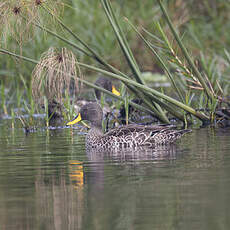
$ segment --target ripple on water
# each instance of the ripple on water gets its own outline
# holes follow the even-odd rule
[[[3,229],[12,229],[16,227],[22,229],[54,229],[54,227],[62,229],[93,229],[97,228],[104,229],[228,229],[229,224],[230,182],[230,144],[229,140],[230,134],[229,130],[212,129],[208,128],[195,130],[175,145],[163,146],[153,149],[144,148],[134,149],[128,149],[121,151],[89,152],[85,150],[84,139],[84,134],[72,129],[38,130],[34,133],[25,134],[22,129],[7,129],[5,125],[0,134],[0,224]]]

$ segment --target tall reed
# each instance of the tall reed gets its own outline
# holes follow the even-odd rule
[[[121,52],[127,63],[127,71],[123,72],[107,62],[96,50],[83,39],[54,12],[45,2],[41,1],[37,6],[41,12],[54,21],[62,28],[65,33],[65,37],[50,29],[44,25],[39,20],[35,21],[18,12],[18,15],[24,23],[28,23],[53,37],[57,38],[77,52],[87,56],[93,60],[98,67],[86,64],[79,61],[68,58],[62,58],[69,52],[72,56],[72,51],[68,51],[64,47],[59,54],[54,47],[54,51],[50,57],[48,52],[39,62],[31,58],[16,54],[0,47],[1,53],[10,55],[32,63],[36,65],[33,77],[33,89],[39,92],[44,89],[39,98],[45,94],[48,99],[56,97],[61,100],[63,93],[62,82],[65,77],[65,84],[69,89],[69,84],[71,80],[78,81],[90,87],[96,88],[124,102],[127,109],[129,104],[138,109],[146,112],[158,118],[158,120],[165,123],[169,123],[168,113],[185,123],[192,123],[195,118],[204,123],[215,122],[215,113],[220,103],[227,103],[224,98],[223,92],[214,70],[214,62],[207,64],[206,59],[201,54],[201,63],[204,71],[200,71],[193,58],[189,53],[182,40],[161,0],[157,0],[161,11],[170,29],[172,36],[176,43],[172,43],[159,22],[155,22],[155,27],[159,37],[142,27],[142,32],[127,19],[125,20],[137,34],[142,42],[146,45],[147,50],[151,52],[166,74],[176,94],[177,98],[172,98],[165,93],[150,87],[143,80],[139,64],[132,51],[128,40],[120,25],[120,19],[116,15],[110,0],[100,0],[104,12],[113,31],[120,48]],[[76,68],[82,68],[99,73],[111,78],[119,80],[126,86],[129,92],[142,100],[143,104],[139,105],[131,101],[127,101],[127,97],[116,96],[104,89],[95,85],[84,79],[76,72]],[[204,106],[206,102],[208,110],[202,111],[197,110],[197,105]],[[34,111],[32,99],[30,100],[31,106],[30,112]],[[49,95],[45,93],[48,88],[52,94]],[[172,68],[177,69],[176,73],[171,71]],[[75,68],[64,68],[68,65]],[[199,95],[199,100],[197,100],[195,95]],[[230,56],[226,52],[227,59]],[[69,94],[64,96],[69,98]],[[70,104],[66,104],[70,109]],[[177,52],[180,48],[180,54]],[[56,83],[60,83],[59,87]],[[200,93],[196,92],[200,89]],[[53,92],[50,90],[54,88]],[[200,102],[193,102],[196,100]]]

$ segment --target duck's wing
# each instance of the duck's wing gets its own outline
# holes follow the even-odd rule
[[[151,143],[153,142],[161,144],[167,143],[171,143],[178,139],[186,133],[188,133],[192,131],[192,130],[187,129],[181,130],[176,130],[169,129],[165,130],[162,130],[156,133],[151,133],[146,140],[146,142],[150,142]]]
[[[116,137],[125,136],[126,136],[132,133],[151,133],[152,136],[153,134],[172,129],[175,126],[169,125],[143,125],[131,124],[129,125],[121,126],[111,130],[104,135],[108,137],[111,136]]]

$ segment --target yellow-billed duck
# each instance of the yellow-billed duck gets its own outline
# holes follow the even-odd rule
[[[54,99],[48,102],[48,111],[49,121],[50,125],[59,125],[62,123],[63,119],[63,112],[64,108],[63,105],[55,100]],[[101,87],[109,91],[118,96],[120,95],[119,91],[117,90],[109,78],[108,78],[101,76],[100,78],[99,76],[95,82],[96,85]],[[81,100],[77,102],[74,107],[77,112],[79,111],[79,105],[83,105],[88,103],[88,101],[82,100]],[[99,100],[101,99],[101,93],[99,90],[95,89],[94,91],[95,93],[96,99]],[[104,114],[106,114],[110,112],[108,106],[104,106]]]
[[[88,133],[86,137],[86,148],[95,148],[101,149],[135,147],[140,146],[144,146],[153,147],[159,145],[172,143],[178,139],[186,133],[191,132],[191,130],[183,129],[185,130],[176,130],[170,125],[167,126],[163,125],[155,125],[147,126],[134,124],[122,126],[111,130],[104,134],[102,130],[102,125],[103,113],[101,108],[99,104],[95,103],[88,103],[82,107],[78,115],[71,121],[66,124],[69,125],[73,125],[82,120],[88,120],[91,124],[91,128]]]

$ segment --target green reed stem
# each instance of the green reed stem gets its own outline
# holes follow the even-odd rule
[[[8,115],[6,103],[5,89],[5,85],[3,81],[1,81],[1,101],[3,112],[5,115]]]
[[[184,114],[182,113],[177,109],[171,105],[166,103],[165,102],[161,100],[157,97],[151,94],[148,95],[157,103],[163,107],[161,108],[163,108],[177,118],[183,122],[184,122]]]
[[[125,110],[125,115],[126,125],[128,125],[129,119],[129,101],[127,97],[127,95],[126,93],[125,100],[125,104],[124,102]]]
[[[121,49],[127,61],[129,66],[133,73],[137,82],[144,84],[144,82],[141,77],[141,73],[135,59],[129,46],[125,36],[114,14],[113,10],[109,1],[105,0],[101,0],[102,5],[108,19],[113,29],[119,43]]]
[[[17,108],[20,108],[21,106],[22,96],[22,92],[19,88],[19,86],[17,83],[16,90],[16,94]]]
[[[124,77],[129,78],[129,77],[112,66],[110,65],[101,57],[93,50],[78,36],[71,31],[60,19],[47,9],[43,6],[42,7],[43,9],[56,19],[59,24],[68,32],[78,41],[89,51],[92,55],[91,55],[73,43],[65,39],[53,32],[35,23],[35,25],[47,32],[55,36],[61,40],[66,42],[75,48],[86,54],[90,57],[92,57],[101,64],[108,68],[111,72],[116,73],[123,76]],[[154,104],[154,105],[158,111],[157,112],[159,119],[163,121],[164,122],[169,122],[160,106],[156,104]],[[143,82],[140,77],[140,72],[136,63],[133,57],[128,45],[127,45],[130,56],[132,57],[132,63],[130,64],[135,63],[134,67],[136,68],[135,72],[137,77],[138,82],[143,83]],[[135,93],[135,89],[131,86],[127,85],[128,88]],[[123,36],[125,41],[126,41],[126,44],[128,44],[125,38],[125,36]],[[113,20],[116,20],[115,16]],[[122,46],[120,47],[124,47],[126,46]],[[145,98],[142,100],[146,100]],[[150,108],[153,109],[153,107]]]
[[[123,97],[115,95],[111,92],[105,89],[95,85],[89,82],[79,78],[79,82],[80,81],[84,84],[92,88],[98,89],[99,90],[105,93],[106,93],[112,97],[113,97],[120,100],[124,102],[125,99]],[[0,49],[0,53],[3,53],[23,60],[26,61],[30,62],[36,65],[37,64],[39,64],[39,62],[33,59],[25,57],[25,56],[18,55],[16,54],[1,48]],[[155,114],[150,110],[142,106],[137,104],[130,101],[130,105],[131,105],[136,108],[140,110],[148,113],[154,116]]]
[[[56,19],[61,26],[77,39],[89,52],[81,48],[74,43],[66,39],[52,31],[34,22],[30,22],[32,23],[39,28],[50,34],[63,41],[74,48],[80,51],[86,55],[92,58],[93,58],[108,69],[113,72],[121,75],[124,77],[129,78],[128,75],[126,75],[115,68],[111,65],[109,64],[100,56],[93,50],[78,36],[71,31],[59,18],[50,12],[49,13],[50,15]],[[47,11],[48,11],[45,7],[44,9]],[[24,19],[26,20],[25,17]]]
[[[181,40],[173,25],[171,20],[168,15],[168,14],[163,5],[161,0],[157,0],[157,1],[166,20],[175,38],[185,57],[189,65],[195,74],[205,91],[207,95],[210,99],[214,98],[212,97],[213,95],[209,88],[204,79],[196,67],[189,54],[188,53],[187,49],[186,49]]]
[[[146,86],[138,83],[132,80],[125,78],[113,73],[94,67],[83,63],[77,62],[78,65],[89,69],[93,71],[99,72],[111,77],[119,80],[129,85],[135,86],[136,87],[144,92],[148,92],[154,95],[155,96],[165,100],[182,109],[193,115],[199,119],[203,121],[209,121],[209,117],[202,113],[198,112],[192,108],[168,96]],[[0,52],[31,62],[35,64],[38,64],[39,62],[30,58],[29,58],[19,55],[13,53],[4,49],[0,48]],[[78,80],[89,86],[94,88],[98,88],[100,90],[105,92],[113,97],[114,97],[123,101],[125,100],[119,96],[117,96],[110,92],[94,85],[94,84],[88,82],[82,79]],[[143,110],[142,106],[132,103],[137,108],[138,106],[138,109]],[[150,110],[144,108],[145,112]]]
[[[155,103],[154,105],[152,102],[156,102],[156,100],[151,101],[152,98],[153,100],[152,94],[147,94],[142,92],[138,89],[135,88],[135,93],[136,97],[142,99],[144,104],[147,105],[147,106],[150,110],[154,112],[155,115],[154,116],[161,121],[165,123],[170,123],[167,117],[159,105],[159,107],[154,106],[159,104]],[[127,87],[127,84],[126,85]]]
[[[46,127],[49,127],[49,119],[50,119],[48,111],[48,101],[46,97],[44,97],[44,103],[45,115]]]
[[[67,26],[63,23],[61,19],[60,19],[55,15],[51,12],[45,7],[42,4],[42,8],[56,20],[65,30],[69,33],[79,42],[90,52],[97,61],[103,65],[108,67],[109,69],[111,68],[110,65],[108,65],[104,59],[97,54],[94,50],[90,48],[87,43],[86,43],[76,34]],[[81,50],[82,51],[85,53],[85,51]]]
[[[74,43],[69,40],[68,40],[54,32],[43,26],[39,25],[39,24],[34,22],[33,20],[31,23],[40,29],[46,32],[62,41],[69,45],[78,50],[84,54],[90,57],[94,57],[92,55],[85,50],[80,47]],[[24,19],[26,20],[25,17]]]
[[[114,14],[114,12],[110,3],[110,1],[106,0],[101,0],[102,5],[109,21],[113,29],[116,36],[121,49],[126,59],[129,66],[132,71],[137,82],[141,84],[145,84],[142,78],[141,77],[141,73],[137,63],[130,48],[126,38]],[[160,120],[164,120],[164,122],[169,122],[161,107],[153,101],[153,106],[151,106],[151,109],[155,108],[153,109],[157,112],[155,112],[160,119]]]
[[[14,126],[15,122],[15,115],[14,108],[11,108],[11,128],[14,129],[15,125]]]
[[[132,80],[124,78],[116,74],[114,74],[110,72],[82,63],[77,62],[79,65],[80,66],[90,69],[93,71],[99,72],[111,77],[119,80],[123,82],[123,83],[130,84],[142,90],[144,91],[142,92],[149,92],[156,96],[169,102],[186,111],[192,114],[196,117],[204,121],[209,120],[209,117],[203,114],[198,112],[192,108],[174,99],[151,88],[147,87]]]
[[[126,20],[128,23],[134,30],[144,42],[146,45],[151,51],[157,59],[162,66],[163,68],[166,72],[169,80],[171,81],[172,85],[176,91],[179,97],[184,104],[184,99],[181,92],[180,91],[175,82],[172,75],[171,74],[164,62],[161,58],[153,48],[151,45],[137,29],[126,17]]]

